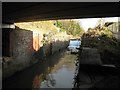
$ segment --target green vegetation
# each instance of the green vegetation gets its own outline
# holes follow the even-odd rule
[[[82,36],[83,32],[84,32],[82,28],[79,23],[80,22],[78,22],[74,20],[56,20],[54,23],[55,26],[59,28],[60,28],[60,32],[65,32],[66,31],[68,35],[78,36]]]
[[[101,59],[103,63],[110,64],[116,64],[114,65],[119,66],[120,64],[120,59],[119,61],[120,57],[120,42],[117,41],[117,40],[112,33],[112,32],[105,27],[101,27],[101,28],[99,27],[95,27],[97,28],[89,28],[88,32],[83,35],[82,40],[83,40],[82,42],[82,46],[85,47],[97,48],[101,56]]]
[[[57,27],[53,25],[53,22],[51,21],[36,21],[32,22],[25,22],[19,23],[15,23],[16,26],[22,29],[34,31],[40,31],[45,33],[52,32],[54,33],[57,32]]]
[[[44,33],[50,33],[48,32],[53,33],[58,33],[58,27],[60,30],[59,32],[65,32],[69,35],[78,36],[78,37],[82,36],[82,35],[84,32],[83,28],[81,27],[78,21],[74,20],[54,20],[52,21],[42,21],[30,22],[16,23],[15,24],[16,26],[22,29],[36,31],[40,31]]]

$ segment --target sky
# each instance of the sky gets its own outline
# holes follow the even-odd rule
[[[88,29],[89,28],[94,28],[95,26],[96,24],[97,26],[97,23],[100,18],[88,18],[84,19],[77,19],[80,23],[80,24],[86,32]],[[102,18],[106,21],[104,22],[118,22],[118,18],[120,17],[109,17],[107,18]]]

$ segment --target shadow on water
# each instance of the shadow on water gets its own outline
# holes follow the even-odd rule
[[[3,82],[3,88],[31,88],[35,89],[44,88],[53,88],[51,87],[55,88],[55,86],[59,88],[61,88],[68,87],[69,89],[69,85],[72,89],[72,83],[74,72],[74,60],[76,59],[76,55],[72,55],[67,53],[66,50],[61,50],[61,51],[56,53],[51,56],[47,57],[49,58],[44,59],[44,61],[37,63],[30,67],[25,70],[22,71],[17,73],[11,77],[4,81]]]

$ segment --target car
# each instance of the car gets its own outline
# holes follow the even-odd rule
[[[69,41],[68,50],[72,53],[78,53],[80,48],[81,42],[80,40],[76,39],[72,39]]]

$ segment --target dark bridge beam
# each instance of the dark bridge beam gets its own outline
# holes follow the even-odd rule
[[[2,4],[3,6],[3,21],[6,22],[22,22],[27,21],[42,20],[65,19],[83,18],[87,18],[104,17],[119,17],[119,3],[116,2],[112,3],[108,2],[100,3],[102,2],[96,3],[92,3],[70,2],[58,3],[40,2],[39,3],[33,2],[21,3],[7,2]]]

